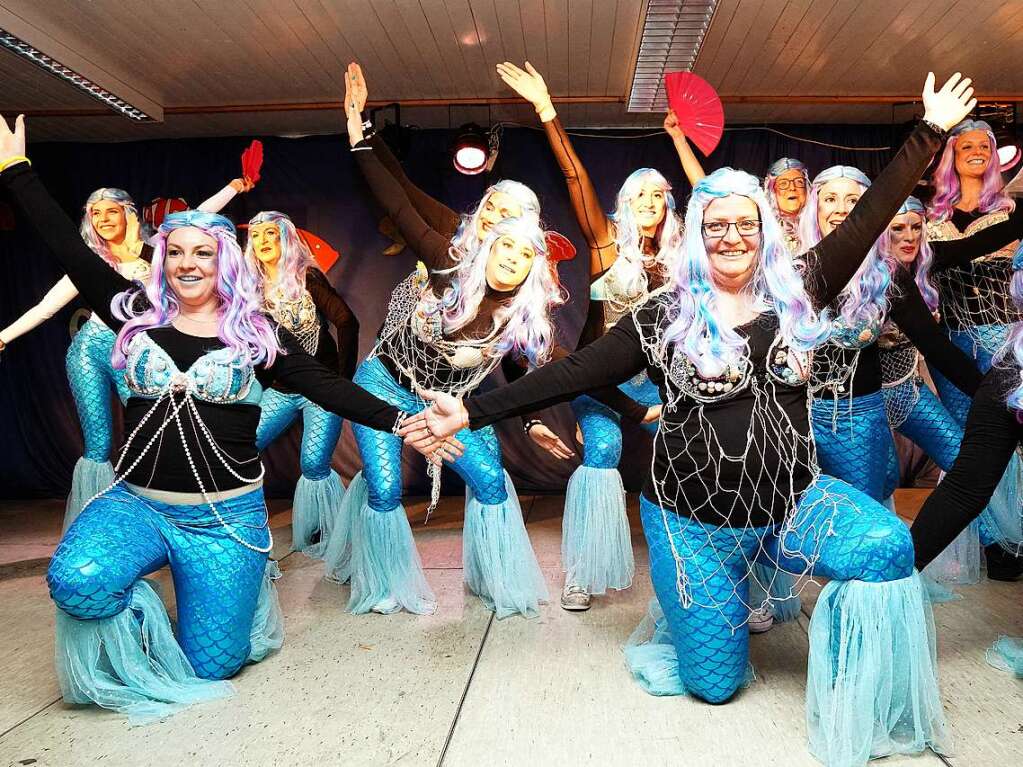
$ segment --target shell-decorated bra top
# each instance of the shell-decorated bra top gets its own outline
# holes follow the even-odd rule
[[[835,317],[832,322],[832,331],[828,343],[844,349],[849,349],[853,350],[862,349],[878,341],[881,335],[882,325],[877,319],[863,321],[853,326],[848,325],[839,317]]]
[[[647,281],[643,280],[643,288],[631,294],[622,283],[620,273],[627,263],[624,257],[619,256],[608,270],[599,278],[590,285],[590,300],[604,302],[604,331],[609,330],[613,326],[624,316],[643,303],[648,297]]]
[[[926,228],[928,242],[939,242],[962,239],[973,235],[990,227],[1008,220],[1009,214],[1004,211],[995,211],[976,218],[961,232],[951,219],[946,219],[942,221],[927,221]],[[995,258],[1011,258],[1016,248],[1016,241],[986,256],[973,260],[980,261]]]
[[[126,381],[133,394],[145,398],[157,399],[171,392],[187,393],[199,400],[217,404],[259,404],[264,392],[251,364],[228,360],[231,352],[226,348],[208,352],[200,357],[185,371],[180,371],[168,353],[150,338],[146,332],[141,332],[132,338],[127,357]]]

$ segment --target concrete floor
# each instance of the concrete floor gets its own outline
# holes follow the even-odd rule
[[[423,503],[409,505],[422,558],[440,605],[436,616],[353,616],[342,611],[348,589],[323,581],[321,564],[290,553],[290,514],[285,504],[274,504],[275,551],[285,575],[279,584],[288,635],[281,653],[246,669],[236,678],[237,697],[192,708],[161,723],[129,729],[122,717],[98,709],[70,707],[61,702],[53,672],[53,612],[42,575],[59,533],[62,506],[54,501],[0,505],[0,745],[0,764],[72,767],[79,765],[441,765],[448,767],[487,765],[715,765],[818,765],[805,748],[804,695],[807,617],[753,638],[751,649],[758,680],[728,705],[714,707],[684,698],[653,698],[640,691],[624,668],[620,647],[643,614],[651,591],[634,498],[630,497],[638,571],[633,589],[597,600],[591,611],[573,615],[549,604],[537,620],[495,620],[462,585],[460,543],[462,498],[447,498],[426,528],[421,524]],[[887,759],[877,763],[889,767],[1023,765],[1023,683],[984,664],[984,651],[999,634],[1023,635],[1022,584],[987,583],[961,589],[965,599],[935,607],[942,692],[956,744],[955,755]],[[531,538],[554,595],[560,591],[560,497],[521,498]],[[917,496],[900,498],[900,510],[916,506]],[[807,614],[814,598],[812,587],[803,596]]]

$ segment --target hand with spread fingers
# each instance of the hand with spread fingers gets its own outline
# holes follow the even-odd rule
[[[531,103],[543,122],[551,121],[556,115],[547,86],[541,74],[527,61],[523,70],[511,62],[506,62],[496,65],[497,72],[501,79],[518,94]]]
[[[927,76],[922,94],[922,98],[925,110],[924,120],[935,125],[943,130],[948,131],[964,119],[976,105],[977,101],[973,96],[974,90],[971,86],[972,80],[958,72],[952,75],[936,93],[935,89],[935,74],[931,71]]]
[[[19,158],[25,158],[25,126],[24,115],[18,115],[14,122],[13,132],[4,118],[0,115],[0,167],[11,165]]]

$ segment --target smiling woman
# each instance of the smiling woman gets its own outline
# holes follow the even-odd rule
[[[94,257],[31,169],[24,155],[24,125],[20,117],[13,135],[0,119],[0,186],[64,268],[92,310],[117,334],[112,367],[123,370],[130,394],[125,411],[126,439],[110,484],[94,495],[62,538],[48,568],[47,582],[58,609],[56,659],[62,691],[69,703],[94,703],[143,719],[162,716],[190,703],[231,694],[231,686],[219,681],[233,675],[247,660],[258,661],[284,640],[278,613],[256,626],[256,605],[271,589],[267,556],[272,547],[255,436],[263,388],[281,381],[325,408],[376,428],[394,429],[406,415],[331,372],[305,353],[292,334],[276,329],[262,310],[256,274],[246,266],[230,220],[197,210],[167,215],[153,239],[152,277],[144,287],[129,281]],[[176,638],[160,600],[141,577],[169,563],[174,579],[178,613]]]

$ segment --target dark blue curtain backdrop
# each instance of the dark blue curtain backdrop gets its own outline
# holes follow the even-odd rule
[[[266,158],[259,187],[232,202],[224,212],[240,224],[264,208],[285,211],[299,225],[328,240],[342,255],[328,276],[346,298],[361,322],[360,352],[363,356],[371,347],[393,287],[413,269],[415,258],[408,250],[394,257],[381,255],[391,242],[378,232],[379,213],[370,200],[342,136],[263,139]],[[74,462],[82,452],[81,435],[63,364],[72,325],[82,319],[76,302],[52,320],[11,344],[0,360],[0,498],[61,496],[67,491]],[[239,174],[239,156],[249,139],[227,138],[104,144],[32,144],[29,151],[35,167],[54,196],[77,221],[84,198],[98,186],[126,188],[141,206],[157,196],[182,197],[195,205]],[[407,129],[400,143],[409,176],[431,194],[458,210],[470,210],[490,182],[509,177],[531,186],[539,195],[547,225],[571,238],[581,253],[575,261],[561,264],[561,279],[574,298],[557,316],[566,343],[575,343],[585,315],[588,289],[586,249],[567,203],[565,188],[542,131],[524,128],[505,128],[498,159],[492,174],[469,178],[453,171],[449,153],[450,131]],[[573,139],[608,210],[628,173],[644,165],[660,169],[674,184],[680,207],[690,194],[668,137],[589,131]],[[836,163],[856,165],[873,177],[892,152],[849,151],[791,139],[766,131],[729,130],[717,150],[705,163],[708,170],[727,165],[760,174],[779,156],[803,158],[813,173]],[[62,274],[25,226],[16,221],[13,231],[0,231],[0,257],[5,277],[0,280],[0,328],[7,325],[40,299]],[[534,448],[515,421],[500,425],[506,465],[521,491],[562,491],[576,461],[559,461]],[[887,146],[898,140],[899,129],[885,126],[786,126],[786,132],[825,143],[865,147]],[[298,475],[298,426],[266,452],[267,488],[270,495],[290,495]],[[638,488],[649,461],[649,438],[626,426],[622,473],[628,488]],[[335,453],[335,466],[347,480],[361,465],[348,425]],[[569,409],[563,404],[544,415],[569,445],[575,428]],[[423,467],[417,456],[406,456],[405,479],[410,492],[424,490]],[[448,470],[445,491],[461,492],[459,480]]]

